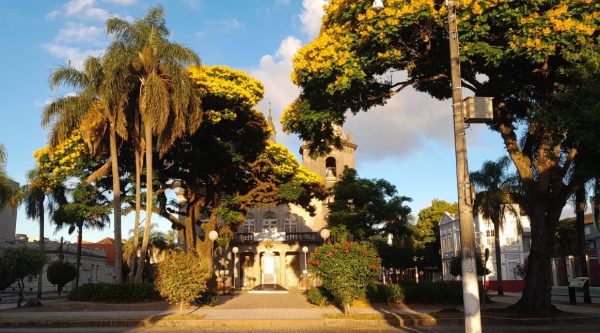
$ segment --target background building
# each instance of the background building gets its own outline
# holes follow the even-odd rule
[[[501,252],[502,278],[505,291],[521,291],[524,285],[522,277],[518,275],[517,267],[524,266],[530,250],[531,240],[531,232],[529,219],[526,215],[522,215],[518,207],[514,208],[516,215],[510,209],[505,209],[504,216],[504,223],[499,236]],[[459,222],[458,218],[449,213],[445,213],[439,223],[442,261],[443,279],[448,280],[459,279],[450,273],[450,264],[452,257],[459,256],[460,250],[460,243]],[[497,289],[497,282],[496,261],[494,237],[494,227],[492,222],[479,214],[474,217],[476,252],[482,255],[487,248],[490,254],[486,266],[490,273],[486,276],[488,289]]]

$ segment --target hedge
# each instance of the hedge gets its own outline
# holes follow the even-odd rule
[[[69,296],[69,299],[77,301],[105,302],[116,303],[125,303],[147,301],[156,301],[161,299],[161,298],[153,283],[130,284],[132,283],[123,284],[94,283],[80,286],[72,291]]]

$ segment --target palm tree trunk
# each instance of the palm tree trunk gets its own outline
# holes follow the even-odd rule
[[[43,195],[38,202],[39,222],[39,249],[41,253],[46,253],[45,249],[44,230],[45,217],[44,216],[44,201],[45,197]],[[43,267],[38,276],[38,284],[37,299],[42,298],[42,291],[43,271]]]
[[[113,188],[113,214],[115,246],[115,261],[116,283],[123,283],[122,264],[122,246],[121,223],[121,199],[120,182],[118,164],[118,159],[116,137],[116,131],[114,122],[111,122],[109,131],[110,143],[110,151]]]
[[[584,230],[585,208],[585,199],[586,195],[584,186],[582,186],[576,190],[575,197],[576,224],[577,240],[577,245],[581,274],[581,276],[587,277],[588,275],[587,269],[586,250],[586,243]]]
[[[500,221],[493,221],[494,227],[494,235],[495,253],[496,269],[497,285],[498,283],[497,291],[497,295],[504,295],[503,281],[502,270],[501,253],[500,238],[499,236],[500,232]]]
[[[75,285],[76,289],[79,285],[80,273],[81,260],[82,240],[82,224],[81,224],[79,225],[78,226],[78,238],[77,247],[76,268],[76,276]]]
[[[145,255],[147,251],[150,234],[153,202],[153,192],[152,187],[153,183],[152,146],[152,125],[150,121],[146,120],[144,124],[146,147],[146,200],[146,210],[145,225],[142,243],[141,253]],[[138,261],[138,266],[136,274],[136,282],[142,282],[145,257]]]
[[[133,251],[131,257],[130,266],[131,268],[129,276],[129,282],[135,282],[136,273],[136,268],[137,264],[136,260],[139,260],[137,256],[139,245],[139,230],[141,210],[141,172],[143,165],[143,154],[140,150],[140,147],[136,147],[135,156],[135,214],[133,246]]]

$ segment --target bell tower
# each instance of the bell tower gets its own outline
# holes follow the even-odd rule
[[[315,158],[312,158],[309,151],[305,145],[301,146],[300,153],[302,156],[302,165],[311,171],[319,175],[323,178],[326,187],[331,187],[339,178],[346,167],[355,169],[355,153],[357,145],[352,142],[352,137],[351,133],[345,133],[341,127],[342,126],[334,126],[335,134],[341,138],[342,142],[342,148],[338,149],[334,148],[331,152],[326,155]]]

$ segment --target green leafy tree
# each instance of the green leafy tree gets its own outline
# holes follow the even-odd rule
[[[95,186],[83,183],[78,185],[75,189],[68,191],[72,199],[59,205],[52,215],[52,221],[57,225],[57,230],[67,226],[69,234],[77,230],[77,245],[76,270],[75,287],[79,287],[79,277],[81,257],[83,233],[83,229],[97,229],[101,230],[109,223],[110,201],[102,194],[102,190]]]
[[[0,263],[2,275],[0,278],[4,287],[9,286],[17,281],[18,293],[17,307],[20,308],[24,297],[23,292],[25,285],[25,278],[37,276],[41,281],[42,277],[40,274],[46,262],[47,258],[44,252],[38,250],[30,249],[26,247],[19,247],[15,248],[5,248],[0,255]]]
[[[6,165],[7,156],[5,146],[2,144],[0,144],[0,209],[4,208],[10,201],[10,199],[13,195],[15,190],[12,184],[11,180],[8,176],[5,169]]]
[[[369,179],[359,178],[355,169],[346,168],[333,188],[333,194],[334,200],[328,204],[329,212],[327,220],[329,226],[333,228],[343,226],[358,240],[366,240],[372,236],[384,236],[390,232],[396,241],[404,238],[409,235],[408,223],[411,210],[405,203],[413,200],[409,197],[397,195],[397,188],[384,179]]]
[[[560,221],[556,229],[556,234],[555,241],[553,245],[553,255],[561,257],[565,257],[575,255],[578,253],[578,242],[576,228],[576,219],[571,218],[569,219],[565,219]]]
[[[60,296],[64,286],[68,283],[76,278],[77,274],[77,270],[73,264],[60,260],[50,263],[47,267],[47,278],[50,283],[57,286],[58,294]]]
[[[497,161],[488,161],[484,162],[480,170],[470,173],[471,181],[477,190],[473,209],[474,213],[480,212],[483,217],[492,221],[494,228],[494,238],[496,262],[496,276],[498,284],[498,295],[503,295],[503,289],[501,251],[499,233],[504,224],[506,212],[512,213],[519,221],[519,212],[512,206],[519,201],[516,175],[508,174],[507,170],[510,165],[510,160],[507,156],[499,158]]]
[[[445,212],[455,215],[458,211],[458,207],[457,203],[449,203],[443,200],[433,199],[430,206],[419,211],[416,225],[414,228],[414,245],[416,257],[420,266],[431,267],[441,267],[441,258],[439,252],[441,248],[439,232],[439,222]]]
[[[376,278],[381,272],[381,264],[376,251],[372,244],[368,243],[346,242],[339,242],[335,243],[328,243],[316,248],[309,260],[310,264],[309,271],[321,280],[324,288],[332,294],[336,301],[343,305],[345,314],[349,314],[352,303],[356,300],[364,296],[366,288],[370,283],[374,282]]]
[[[531,221],[532,240],[523,295],[515,308],[532,314],[547,314],[552,311],[550,249],[562,208],[577,188],[586,182],[587,176],[575,161],[582,153],[576,128],[567,122],[555,121],[565,116],[587,120],[584,109],[567,110],[557,103],[576,78],[567,72],[590,59],[589,50],[597,49],[599,44],[600,8],[596,1],[551,0],[529,1],[505,1],[469,0],[459,2],[456,11],[459,27],[457,32],[461,48],[461,85],[478,95],[494,97],[494,119],[489,128],[499,133],[516,168],[525,196],[524,207]],[[347,110],[356,113],[382,104],[408,86],[440,99],[450,98],[451,93],[446,6],[440,1],[389,1],[383,10],[372,9],[372,1],[331,0],[328,4],[319,37],[299,50],[294,60],[293,81],[302,88],[299,98],[285,111],[282,120],[287,131],[298,133],[314,152],[325,151],[333,144],[340,144],[340,138],[335,137],[334,126],[343,124]],[[383,74],[398,70],[407,72],[407,79],[393,81]],[[588,154],[597,155],[598,151],[585,149]],[[597,89],[589,98],[598,98]]]
[[[158,272],[155,284],[160,294],[171,302],[180,303],[180,313],[183,313],[183,308],[184,304],[192,302],[199,297],[201,293],[207,289],[207,282],[211,274],[210,268],[206,260],[193,253],[175,250],[166,252],[163,259],[158,264]]]

